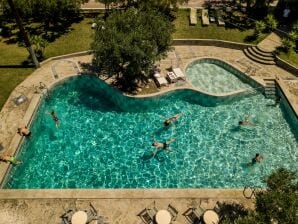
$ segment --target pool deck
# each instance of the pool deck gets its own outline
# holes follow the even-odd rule
[[[121,223],[140,224],[140,219],[135,215],[155,200],[157,208],[166,208],[167,204],[171,203],[179,210],[180,214],[176,223],[186,223],[185,219],[181,214],[189,207],[200,205],[204,208],[212,208],[217,201],[239,202],[248,207],[253,207],[253,200],[245,198],[241,189],[222,190],[218,189],[180,189],[166,190],[151,189],[139,190],[0,190],[0,224],[5,223],[61,223],[59,216],[69,209],[75,207],[84,209],[91,202],[103,216],[107,217],[110,223]],[[44,83],[48,88],[69,77],[77,75],[77,70],[73,65],[83,63],[90,63],[93,55],[83,55],[81,56],[70,56],[63,59],[49,60],[36,70],[13,91],[2,109],[0,113],[0,142],[4,148],[0,153],[14,155],[22,139],[16,132],[19,125],[29,123],[41,97],[40,82]],[[294,111],[298,112],[298,78],[292,74],[275,65],[262,65],[248,59],[241,50],[209,46],[188,46],[175,46],[174,50],[164,60],[160,61],[161,74],[165,75],[169,67],[179,67],[184,71],[189,63],[199,58],[208,57],[220,59],[228,63],[260,83],[264,85],[264,79],[277,79]],[[159,93],[173,90],[177,88],[189,87],[189,83],[180,82],[158,89]],[[0,163],[0,183],[9,168],[9,164]],[[28,100],[18,106],[14,104],[14,99],[21,95],[26,96]],[[257,68],[252,75],[248,70],[248,65]],[[57,80],[54,76],[58,76]]]

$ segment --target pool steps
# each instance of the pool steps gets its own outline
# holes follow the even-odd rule
[[[273,79],[264,79],[265,83],[265,96],[268,98],[272,99],[276,99],[277,93],[275,80]]]

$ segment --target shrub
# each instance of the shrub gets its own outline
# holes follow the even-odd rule
[[[254,35],[257,37],[265,30],[266,26],[266,24],[262,21],[257,21],[255,24]]]
[[[267,27],[266,26],[266,31],[269,32],[277,28],[277,22],[273,15],[271,14],[270,14],[265,18],[265,22]]]
[[[295,47],[295,45],[294,41],[293,41],[289,38],[286,38],[282,39],[282,46],[281,46],[284,51],[287,52],[291,49]]]

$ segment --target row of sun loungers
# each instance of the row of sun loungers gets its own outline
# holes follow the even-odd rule
[[[217,20],[218,26],[225,26],[225,23],[222,16],[222,12],[218,10],[216,11],[212,11],[212,15],[209,15],[209,13],[207,9],[203,9],[202,12],[202,24],[203,26],[207,26],[211,23],[209,22],[216,22]],[[190,25],[196,25],[197,23],[197,9],[193,8],[191,8],[190,11]]]
[[[180,68],[175,68],[170,72],[168,72],[166,77],[160,76],[162,75],[158,72],[154,72],[156,73],[153,75],[156,81],[158,87],[167,86],[168,86],[169,83],[174,83],[180,80],[186,81],[186,77],[185,75]]]

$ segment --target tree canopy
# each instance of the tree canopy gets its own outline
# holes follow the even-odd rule
[[[269,223],[267,224],[275,223],[290,224],[294,224],[298,223],[298,218],[297,214],[298,208],[298,183],[296,173],[281,168],[276,171],[266,178],[267,187],[266,191],[261,191],[256,194],[256,209],[247,216],[236,221],[237,224],[242,224]]]
[[[34,19],[45,24],[54,23],[54,24],[61,20],[71,16],[79,10],[81,4],[87,0],[14,0],[14,2],[21,14],[23,19]],[[8,7],[6,7],[6,13],[9,13],[10,11]]]
[[[92,47],[94,54],[93,64],[97,67],[99,73],[116,77],[118,82],[123,84],[120,86],[125,90],[131,91],[134,87],[133,83],[137,80],[146,80],[148,76],[149,72],[156,60],[160,60],[164,56],[171,47],[173,27],[171,23],[163,14],[156,10],[150,9],[145,11],[131,7],[125,11],[119,10],[114,12],[104,21],[97,21],[98,26],[95,32],[95,38]]]

